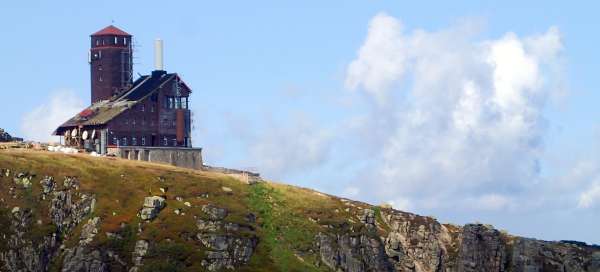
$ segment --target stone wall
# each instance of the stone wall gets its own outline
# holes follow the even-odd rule
[[[113,154],[118,157],[132,160],[136,160],[152,162],[165,164],[169,164],[174,166],[200,170],[203,168],[202,152],[202,148],[186,148],[164,147],[119,147],[117,148],[108,148],[107,154]]]

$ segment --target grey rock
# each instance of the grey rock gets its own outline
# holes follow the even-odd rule
[[[365,234],[359,234],[355,235],[347,234],[329,235],[320,232],[316,237],[315,245],[318,249],[321,260],[326,266],[335,271],[361,272],[368,271],[394,271],[394,267],[385,253],[384,246],[378,237],[371,237]]]
[[[151,220],[157,217],[160,211],[165,207],[166,203],[164,198],[159,196],[154,196],[150,197],[146,197],[144,200],[143,207],[140,212],[139,215],[143,220]]]
[[[109,262],[108,257],[99,250],[95,250],[88,248],[84,246],[79,246],[73,249],[66,249],[64,255],[63,263],[62,272],[105,272],[110,271],[108,263]]]
[[[505,247],[500,232],[497,230],[481,224],[468,224],[463,227],[461,245],[458,260],[458,271],[466,271],[470,272],[481,271],[505,271],[506,254]]]
[[[87,245],[91,243],[98,232],[98,226],[100,222],[100,218],[99,217],[95,217],[93,218],[88,220],[88,221],[82,228],[80,238],[80,242],[79,240],[80,245]]]
[[[202,211],[206,213],[211,219],[216,220],[221,220],[225,218],[227,216],[228,212],[225,208],[220,208],[210,204],[206,205],[202,205]]]
[[[199,238],[203,245],[211,250],[206,251],[207,257],[202,261],[202,265],[210,271],[216,271],[223,268],[230,269],[234,269],[248,262],[254,251],[258,241],[257,237],[237,237],[230,235],[207,234],[200,237]]]

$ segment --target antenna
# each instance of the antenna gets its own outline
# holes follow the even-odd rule
[[[160,39],[156,39],[155,42],[155,55],[154,53],[155,61],[154,66],[155,70],[159,71],[163,71],[164,70],[163,63],[163,41]]]

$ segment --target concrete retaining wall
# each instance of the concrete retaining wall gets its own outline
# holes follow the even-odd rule
[[[175,166],[199,170],[203,169],[202,150],[201,148],[184,148],[162,147],[114,147],[112,148],[108,148],[108,153],[125,159],[145,161],[168,164]]]

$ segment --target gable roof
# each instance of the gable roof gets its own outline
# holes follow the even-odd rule
[[[103,36],[107,35],[120,36],[131,36],[131,35],[124,31],[112,25],[110,25],[92,34],[91,36]]]
[[[70,127],[87,126],[104,125],[142,100],[173,79],[179,77],[174,73],[168,74],[165,72],[155,72],[151,75],[145,75],[138,78],[128,90],[109,100],[100,101],[93,104],[76,115],[60,126],[53,134],[59,136],[62,130]]]

